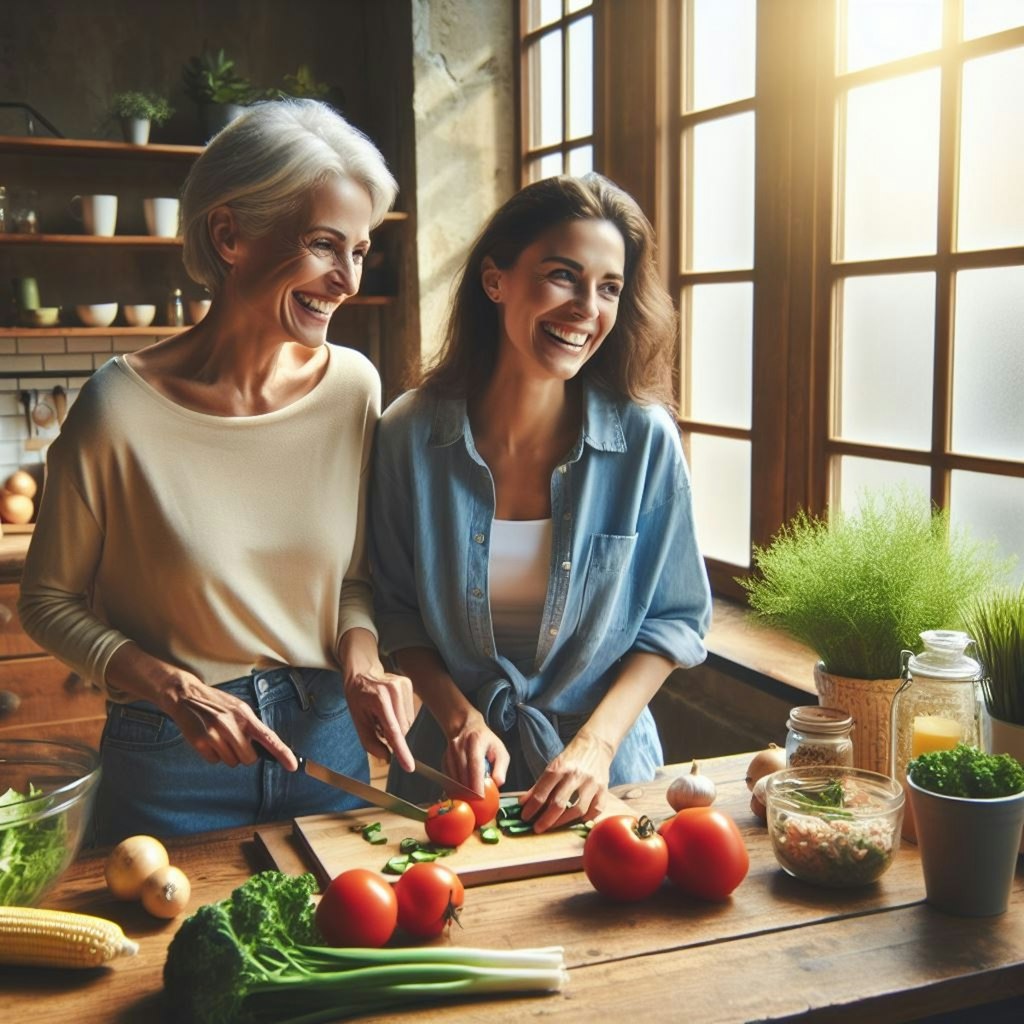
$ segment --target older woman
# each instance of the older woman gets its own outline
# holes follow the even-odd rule
[[[26,565],[19,611],[31,637],[109,694],[94,839],[107,844],[136,832],[172,835],[353,806],[354,800],[295,772],[293,749],[352,775],[368,779],[367,750],[386,757],[389,747],[411,769],[403,738],[412,714],[408,680],[385,672],[378,657],[364,544],[367,473],[380,400],[379,376],[362,355],[326,342],[327,325],[338,306],[357,292],[371,233],[395,198],[395,183],[375,145],[329,108],[312,100],[256,105],[216,136],[192,167],[181,198],[185,267],[213,296],[210,312],[198,325],[132,354],[111,358],[84,386],[48,456],[48,479]],[[278,760],[257,763],[253,740]]]
[[[371,508],[371,559],[381,641],[425,703],[406,740],[421,759],[443,759],[449,772],[479,790],[487,761],[496,783],[527,790],[523,811],[538,831],[603,809],[610,784],[651,778],[663,755],[648,703],[671,670],[701,662],[711,605],[707,577],[695,537],[688,473],[670,404],[675,321],[672,305],[656,274],[652,230],[635,201],[606,178],[551,178],[528,186],[498,210],[472,248],[454,297],[444,349],[421,388],[403,396],[385,412],[379,427]],[[419,779],[391,769],[390,785],[408,798],[425,798]]]

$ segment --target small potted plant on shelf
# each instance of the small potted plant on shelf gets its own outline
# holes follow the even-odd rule
[[[967,608],[965,615],[966,628],[975,642],[977,657],[983,668],[982,687],[983,701],[982,728],[983,748],[992,753],[1006,753],[1024,765],[1024,585],[1015,591],[1011,589],[999,590],[980,598]],[[1020,849],[1024,853],[1024,838]]]
[[[120,120],[125,141],[143,146],[148,142],[151,124],[161,125],[173,115],[174,109],[164,97],[157,94],[138,91],[126,91],[115,94],[111,101],[111,114]]]
[[[926,752],[911,760],[907,765],[908,793],[914,812],[928,902],[944,911],[963,916],[990,916],[1006,912],[1024,823],[1024,767],[1009,755],[990,755],[973,746],[959,744],[952,749]]]
[[[951,529],[947,511],[932,509],[903,487],[866,492],[855,514],[834,510],[826,520],[799,511],[765,547],[754,547],[756,574],[739,580],[757,617],[809,646],[820,657],[814,672],[820,705],[844,708],[856,721],[855,766],[888,774],[890,703],[900,684],[901,651],[915,648],[925,630],[961,627],[964,607],[1004,577],[1006,566],[994,556],[994,546],[974,542],[964,531]]]
[[[216,51],[204,49],[201,54],[191,57],[184,66],[182,74],[185,93],[198,105],[205,141],[224,127],[240,113],[242,108],[256,99],[258,95],[251,82],[237,72],[234,60],[228,57],[222,48]]]

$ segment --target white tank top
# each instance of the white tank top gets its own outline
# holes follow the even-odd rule
[[[540,626],[548,587],[553,527],[551,518],[543,520],[519,521],[495,519],[492,525],[489,568],[489,597],[496,650],[517,665],[532,664],[538,644]]]

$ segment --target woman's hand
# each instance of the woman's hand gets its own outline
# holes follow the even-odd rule
[[[350,713],[361,742],[368,753],[389,762],[393,754],[403,769],[411,773],[416,765],[405,738],[414,718],[413,685],[407,677],[386,671],[380,660],[375,639],[368,630],[357,627],[344,632],[339,644],[338,658],[344,681],[344,690]]]
[[[497,735],[487,726],[483,717],[474,708],[455,733],[449,736],[441,768],[446,774],[479,793],[483,793],[485,776],[489,764],[491,778],[499,789],[504,783],[510,761],[509,753]]]
[[[106,679],[108,685],[132,698],[150,701],[173,720],[185,738],[209,764],[222,763],[232,767],[242,764],[254,764],[258,757],[251,743],[258,740],[287,770],[294,771],[298,766],[294,753],[255,713],[246,703],[221,689],[207,685],[192,673],[147,654],[134,643],[127,643],[117,649],[107,666]]]
[[[551,761],[539,779],[524,796],[522,803],[522,817],[533,822],[534,832],[539,833],[572,820],[594,818],[600,814],[607,800],[611,763],[615,753],[611,744],[592,733],[585,727],[569,742],[561,753]]]

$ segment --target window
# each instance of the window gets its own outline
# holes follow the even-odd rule
[[[522,161],[524,183],[563,173],[578,175],[594,169],[594,17],[592,0],[524,0],[520,5],[521,33],[521,73],[524,103]]]
[[[796,509],[855,508],[862,489],[899,481],[950,510],[954,523],[1018,556],[1018,577],[1024,578],[1024,153],[1024,2],[1009,0],[649,0],[642,4],[594,0],[596,81],[584,87],[568,77],[566,26],[572,4],[531,0],[523,34],[525,68],[547,33],[559,33],[559,64],[542,81],[557,84],[560,130],[571,90],[593,88],[596,111],[589,138],[596,166],[636,195],[658,229],[664,278],[678,304],[681,318],[679,416],[692,473],[700,536],[716,592],[740,595],[732,577],[749,571],[751,544],[764,544]],[[538,136],[541,72],[523,78],[524,180],[562,169],[575,139],[570,134]]]

